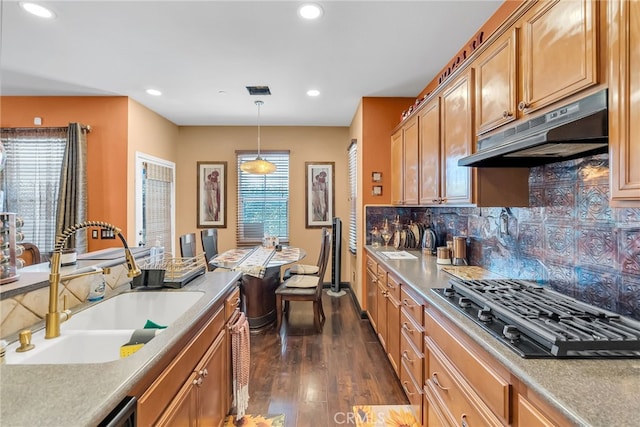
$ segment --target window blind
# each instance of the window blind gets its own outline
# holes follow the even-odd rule
[[[277,236],[281,243],[289,243],[289,151],[270,151],[261,153],[261,157],[275,164],[278,168],[274,173],[266,175],[255,175],[241,171],[240,165],[246,161],[254,160],[258,152],[237,152],[237,224],[236,237],[238,246],[247,246],[260,244],[264,235]]]
[[[24,220],[23,232],[25,242],[35,243],[43,256],[53,250],[55,244],[57,203],[61,170],[67,135],[67,128],[49,128],[45,129],[28,129],[24,130],[2,129],[1,139],[6,151],[6,163],[2,175],[3,205],[1,211],[14,212]]]
[[[348,173],[350,190],[350,194],[349,198],[350,202],[349,227],[349,233],[348,240],[349,250],[352,254],[356,254],[357,242],[356,214],[357,208],[357,141],[353,139],[348,149]]]
[[[172,168],[149,162],[143,162],[143,183],[142,187],[143,195],[143,205],[144,213],[143,218],[144,240],[148,246],[154,246],[156,241],[168,251],[171,246],[172,231],[171,226],[171,205],[172,201],[171,194],[174,179],[173,174],[174,172]]]

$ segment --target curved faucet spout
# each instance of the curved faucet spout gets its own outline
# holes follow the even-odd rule
[[[139,269],[124,237],[119,228],[109,223],[98,221],[86,221],[69,227],[62,232],[57,238],[51,258],[50,265],[49,285],[50,289],[49,298],[49,306],[48,311],[45,317],[45,339],[54,338],[60,336],[60,323],[70,317],[70,312],[65,309],[62,313],[58,309],[58,295],[61,278],[60,272],[62,251],[69,237],[79,230],[91,227],[98,227],[109,230],[119,237],[124,247],[125,252],[125,256],[128,272],[128,277],[132,278],[142,274]]]

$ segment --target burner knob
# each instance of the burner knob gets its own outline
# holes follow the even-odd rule
[[[512,341],[517,341],[520,337],[520,332],[515,325],[505,325],[503,329],[503,335],[508,339]]]
[[[480,310],[479,309],[477,317],[480,321],[485,322],[487,323],[492,321],[493,317],[491,313],[491,309],[489,308],[484,308]]]
[[[453,297],[455,294],[455,290],[452,288],[444,288],[443,293],[444,296],[449,297]]]
[[[461,297],[459,300],[458,305],[463,308],[466,308],[471,306],[471,301],[470,299],[465,297]]]

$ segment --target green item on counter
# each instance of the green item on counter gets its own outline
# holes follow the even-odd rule
[[[144,329],[163,329],[167,328],[167,326],[163,326],[156,323],[150,320],[147,320],[144,326]]]

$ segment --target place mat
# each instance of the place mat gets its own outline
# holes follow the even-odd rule
[[[217,264],[226,264],[233,265],[240,262],[246,256],[251,252],[255,250],[255,248],[239,248],[228,250],[221,254],[215,257],[211,262]]]
[[[415,427],[420,427],[421,423],[416,418],[410,405],[355,405],[353,409],[355,417],[355,423],[356,427],[383,427],[392,426]]]
[[[405,251],[382,251],[381,254],[389,259],[403,260],[416,259],[418,258],[416,256]]]
[[[275,261],[281,262],[292,263],[298,261],[300,257],[300,248],[282,248],[281,251],[277,251],[271,260],[273,262],[277,262]]]
[[[235,415],[231,415],[226,418],[224,425],[224,427],[248,426],[273,427],[285,427],[285,414],[271,415],[251,415],[245,414],[243,418],[239,420],[235,420]]]

